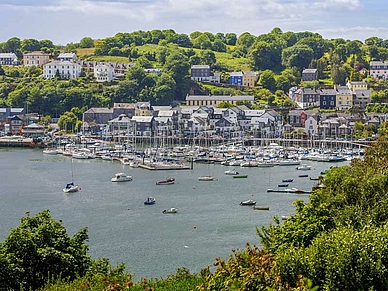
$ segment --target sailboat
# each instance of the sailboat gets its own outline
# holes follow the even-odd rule
[[[64,189],[63,187],[63,192],[66,193],[71,193],[78,192],[80,188],[79,187],[79,186],[74,184],[73,172],[73,161],[71,158],[71,173],[72,177],[71,178],[71,182],[67,183],[65,187]]]

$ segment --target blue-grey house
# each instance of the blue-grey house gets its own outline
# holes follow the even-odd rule
[[[335,109],[336,107],[336,95],[337,93],[335,89],[321,89],[320,96],[320,108],[323,109]]]
[[[230,73],[229,84],[233,85],[237,85],[242,86],[243,82],[243,73],[241,72],[232,72]]]

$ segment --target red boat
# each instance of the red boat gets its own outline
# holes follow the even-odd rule
[[[175,179],[174,178],[170,178],[168,179],[156,182],[156,185],[168,185],[173,184],[175,183]]]

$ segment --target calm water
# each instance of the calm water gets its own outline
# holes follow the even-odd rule
[[[119,163],[100,160],[73,160],[74,180],[82,187],[80,192],[72,194],[63,194],[62,189],[71,178],[71,161],[70,157],[43,155],[41,150],[23,149],[0,149],[0,161],[1,165],[0,178],[1,183],[0,194],[0,238],[2,242],[8,234],[10,228],[17,226],[27,210],[33,215],[48,208],[54,218],[63,220],[65,226],[71,235],[83,227],[88,227],[90,251],[94,258],[108,257],[114,265],[123,261],[137,280],[143,277],[163,277],[175,271],[176,267],[186,267],[192,272],[198,272],[204,267],[213,263],[216,257],[227,259],[233,248],[243,249],[246,242],[259,244],[255,228],[270,223],[273,216],[290,215],[293,211],[292,202],[298,198],[307,200],[307,195],[275,193],[266,193],[267,188],[276,188],[283,178],[293,178],[294,182],[289,186],[309,190],[314,182],[297,176],[305,173],[314,178],[333,164],[326,163],[306,162],[314,168],[310,171],[297,171],[294,166],[263,168],[237,168],[240,173],[249,175],[247,179],[234,179],[230,176],[224,175],[224,171],[231,168],[218,165],[194,165],[194,170],[172,171],[150,171],[130,168]],[[239,202],[252,198],[258,201],[257,206],[270,206],[270,211],[254,211],[249,207],[239,206]],[[133,181],[128,183],[113,183],[109,180],[118,172],[124,172],[133,176]],[[154,182],[173,176],[178,183],[172,185],[157,186]],[[218,180],[211,182],[198,181],[198,176],[213,174]],[[148,196],[156,197],[156,204],[147,206],[142,204]],[[180,209],[178,214],[163,214],[162,210],[174,207]]]

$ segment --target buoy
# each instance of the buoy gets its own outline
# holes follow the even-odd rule
[[[196,229],[198,227],[195,226],[192,228]]]
[[[252,193],[251,196],[254,196]]]
[[[80,187],[79,190],[82,190]]]
[[[193,185],[192,189],[196,189],[195,185],[194,187]]]

